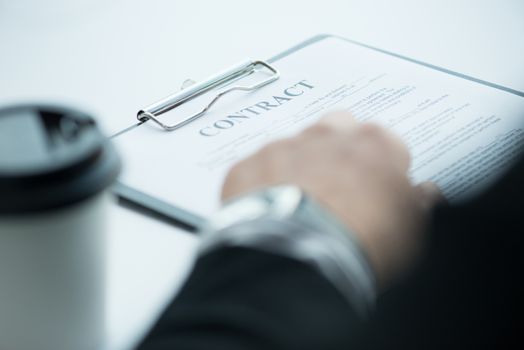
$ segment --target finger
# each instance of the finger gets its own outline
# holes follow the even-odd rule
[[[356,142],[362,147],[368,147],[377,150],[382,156],[384,161],[392,162],[394,167],[398,169],[403,173],[407,173],[411,163],[411,157],[407,147],[400,138],[380,125],[373,123],[364,123],[359,125],[352,137],[356,136],[359,138]]]
[[[442,202],[446,202],[446,200],[442,193],[440,189],[435,183],[427,181],[428,182],[423,182],[414,187],[417,194],[421,205],[425,210],[429,210],[433,208],[437,204]]]
[[[380,135],[376,137],[383,140],[385,146],[390,153],[390,160],[395,162],[395,166],[399,168],[402,173],[407,173],[410,167],[411,163],[411,156],[407,147],[405,143],[397,135],[390,131],[376,124],[369,123],[367,124],[362,124],[362,128],[366,126],[372,130],[375,130],[374,135]]]
[[[317,122],[305,130],[304,129],[303,135],[320,134],[330,134],[334,132],[347,132],[352,130],[356,127],[357,123],[350,113],[346,112],[333,112],[327,114],[323,117]]]
[[[411,165],[411,155],[408,148],[405,143],[401,139],[401,138],[396,135],[392,133],[388,132],[392,148],[393,148],[398,156],[399,162],[398,164],[403,172],[408,172]]]
[[[338,111],[336,112],[331,112],[327,114],[321,119],[320,118],[319,124],[327,126],[332,128],[336,130],[342,131],[353,130],[357,124],[356,120],[351,113],[343,111]]]

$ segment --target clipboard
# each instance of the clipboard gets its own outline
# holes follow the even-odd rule
[[[328,38],[335,38],[368,49],[448,74],[522,97],[524,97],[524,92],[519,91],[503,86],[469,76],[437,66],[345,38],[327,34],[321,34],[306,40],[264,61],[247,61],[236,65],[225,71],[219,73],[202,82],[170,95],[165,98],[138,111],[136,123],[112,136],[113,138],[123,134],[148,122],[152,123],[167,132],[176,130],[203,116],[221,97],[234,91],[243,92],[253,91],[270,84],[279,79],[280,72],[272,66],[273,63],[311,45]],[[118,182],[113,188],[113,192],[119,200],[119,204],[193,232],[198,231],[199,227],[205,222],[205,218],[159,199],[137,189]],[[201,110],[194,114],[190,115],[173,125],[166,124],[160,119],[161,115],[206,92],[212,91],[221,89]],[[259,70],[264,70],[270,73],[268,77],[248,86],[234,85],[235,82]]]

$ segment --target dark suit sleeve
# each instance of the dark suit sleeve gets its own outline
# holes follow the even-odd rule
[[[430,240],[425,258],[406,279],[379,298],[376,311],[364,331],[358,334],[360,344],[366,344],[366,348],[421,349],[480,349],[513,348],[515,344],[522,343],[521,337],[524,332],[523,282],[524,254],[524,231],[522,227],[524,215],[524,162],[521,162],[486,192],[470,201],[451,207],[443,206],[436,210],[429,234]]]
[[[340,349],[359,328],[362,323],[349,306],[348,301],[317,271],[305,264],[291,259],[244,248],[224,248],[208,254],[198,260],[185,286],[141,345],[139,349],[229,349]]]
[[[521,226],[524,215],[524,161],[517,166],[488,191],[472,201],[451,207],[441,207],[437,209],[430,229],[427,253],[416,269],[379,299],[373,316],[367,321],[358,318],[342,295],[321,275],[308,265],[289,259],[248,249],[230,248],[218,250],[200,259],[182,290],[141,345],[140,349],[302,349],[467,349],[508,348],[520,340],[523,329],[523,296],[522,280],[524,231]]]

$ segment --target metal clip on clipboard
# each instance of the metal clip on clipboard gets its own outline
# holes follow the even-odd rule
[[[202,82],[193,85],[180,91],[170,95],[163,99],[144,108],[138,112],[137,117],[140,122],[152,121],[166,131],[172,131],[180,128],[203,116],[221,97],[233,91],[254,91],[279,79],[280,75],[279,71],[269,64],[263,61],[246,61],[227,70],[219,73]],[[234,81],[262,70],[267,69],[272,75],[254,84],[245,86],[239,85],[235,85],[228,87],[221,91],[200,111],[172,125],[166,125],[158,119],[158,116],[173,109],[190,100],[212,89],[229,84]]]

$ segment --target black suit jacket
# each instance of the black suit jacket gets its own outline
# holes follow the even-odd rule
[[[521,224],[524,213],[524,161],[520,162],[489,190],[477,198],[461,205],[437,208],[430,229],[430,241],[425,258],[406,278],[380,297],[373,315],[367,321],[359,318],[343,297],[325,278],[310,267],[294,260],[243,248],[229,248],[216,251],[198,260],[186,284],[141,345],[139,349],[302,349],[435,349],[458,348],[465,349],[494,348],[507,348],[519,343],[524,335],[522,278],[524,231]]]

